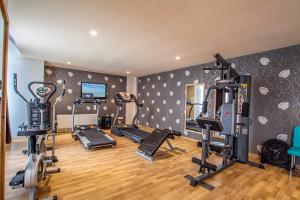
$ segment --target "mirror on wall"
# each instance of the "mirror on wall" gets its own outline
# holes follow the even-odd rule
[[[202,104],[204,97],[205,89],[205,85],[203,84],[187,84],[185,94],[186,92],[185,103],[186,101],[185,118],[185,129],[188,131],[202,132],[203,131],[199,128],[195,119],[198,117],[201,112],[202,108]]]

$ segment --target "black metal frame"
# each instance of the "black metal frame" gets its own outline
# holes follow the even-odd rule
[[[192,186],[200,185],[210,190],[214,190],[214,186],[205,183],[204,181],[209,178],[222,171],[232,165],[236,162],[239,162],[263,169],[264,169],[264,165],[260,163],[256,163],[248,160],[249,130],[249,125],[237,122],[237,109],[235,106],[233,113],[234,117],[233,121],[234,125],[233,132],[225,134],[225,143],[221,150],[224,150],[223,154],[218,154],[223,156],[223,164],[219,166],[206,162],[209,154],[210,138],[210,131],[214,130],[209,123],[204,123],[200,124],[201,118],[199,118],[207,113],[207,107],[208,103],[207,100],[211,91],[219,89],[226,89],[230,91],[232,96],[233,101],[236,101],[238,97],[238,93],[239,89],[241,89],[244,100],[248,107],[247,110],[247,114],[239,113],[243,117],[249,119],[250,89],[251,79],[250,75],[239,75],[231,66],[220,54],[213,55],[216,59],[216,68],[204,68],[204,70],[221,70],[221,80],[217,81],[215,85],[209,87],[205,96],[204,100],[202,104],[202,112],[197,120],[198,125],[205,131],[205,137],[202,141],[202,155],[201,160],[194,157],[191,161],[200,165],[200,171],[201,175],[197,177],[193,177],[189,175],[186,175],[185,178],[189,180]],[[242,133],[243,126],[246,131],[247,129],[247,134],[243,135]],[[246,89],[248,91],[244,91],[243,84],[247,84]],[[209,121],[209,117],[205,119]],[[215,130],[215,131],[223,132],[219,130]],[[238,137],[240,134],[244,136]],[[240,128],[237,130],[238,126]],[[237,148],[235,152],[235,147]]]

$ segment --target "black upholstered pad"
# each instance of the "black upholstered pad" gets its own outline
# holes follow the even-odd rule
[[[20,136],[29,136],[27,137],[32,136],[43,135],[47,134],[47,131],[45,130],[25,130],[23,131],[18,131],[17,135]]]
[[[136,142],[140,143],[144,141],[149,135],[149,133],[142,130],[136,127],[127,127],[129,128],[124,127],[120,129],[120,133],[126,137],[127,137]]]
[[[154,154],[164,142],[168,137],[170,134],[168,131],[156,129],[144,140],[138,148],[140,150],[151,156],[155,155]]]
[[[205,129],[206,129],[206,125],[209,125],[210,126],[210,130],[219,132],[223,131],[223,127],[221,123],[218,119],[212,118],[207,118],[201,117],[196,119],[198,124],[200,128]]]
[[[101,130],[92,129],[88,129],[78,133],[81,137],[84,137],[90,141],[91,145],[92,146],[107,145],[112,144],[113,146],[116,142],[107,137]]]

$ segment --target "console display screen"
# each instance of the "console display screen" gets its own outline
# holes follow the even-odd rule
[[[107,88],[106,84],[102,83],[95,83],[85,82],[81,82],[81,98],[86,99],[106,99]]]

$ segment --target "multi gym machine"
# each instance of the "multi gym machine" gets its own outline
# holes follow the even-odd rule
[[[35,100],[34,101],[29,101],[18,91],[17,86],[17,76],[18,75],[14,74],[14,86],[17,93],[27,104],[27,105],[31,102],[35,102],[35,106],[39,111],[38,115],[40,118],[40,122],[39,126],[30,126],[30,122],[26,130],[19,131],[17,135],[20,136],[26,136],[27,138],[28,147],[27,151],[28,156],[25,169],[17,172],[17,173],[8,184],[14,189],[23,187],[29,189],[29,200],[35,200],[40,183],[47,178],[48,173],[55,173],[60,172],[60,169],[55,167],[51,169],[47,168],[49,166],[54,166],[53,162],[54,154],[48,158],[46,151],[46,142],[50,126],[45,126],[44,114],[46,108],[52,109],[48,107],[50,104],[50,99],[55,93],[57,89],[54,83],[41,82],[35,81],[28,84],[28,89],[33,96]],[[55,111],[55,107],[58,102],[60,102],[65,93],[65,83],[63,82],[61,95],[57,99],[53,107],[53,119],[55,119],[56,112]],[[57,130],[56,129],[56,122],[53,120],[53,130]],[[52,133],[53,139],[53,143],[56,140],[54,139],[56,131]],[[46,199],[57,199],[56,195]],[[52,145],[52,149],[54,149],[54,143]]]
[[[191,161],[201,166],[198,172],[202,174],[196,178],[189,175],[185,176],[189,181],[192,186],[200,185],[210,190],[214,189],[214,187],[204,182],[207,179],[222,171],[237,162],[248,164],[260,168],[264,169],[263,163],[255,163],[248,160],[249,148],[249,120],[250,105],[251,83],[251,75],[241,75],[219,54],[214,55],[216,62],[216,67],[210,68],[204,68],[203,70],[221,70],[221,79],[217,81],[215,85],[208,87],[203,103],[202,111],[196,120],[199,126],[204,131],[202,141],[198,143],[198,146],[202,148],[201,159],[193,157]],[[212,91],[216,91],[215,95],[220,94],[216,102],[224,102],[219,108],[219,117],[215,118],[208,117],[209,113],[211,114],[213,109],[208,109],[208,99]],[[218,166],[212,163],[208,162],[209,155],[211,154],[211,150],[217,152],[217,155],[223,158],[222,164]],[[212,131],[217,132],[224,138],[224,142],[215,141],[211,141]]]

